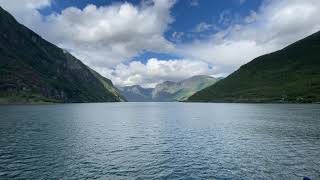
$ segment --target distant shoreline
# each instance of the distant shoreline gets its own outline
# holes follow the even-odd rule
[[[298,105],[307,104],[313,105],[311,104],[320,104],[320,102],[305,103],[291,102],[220,102],[222,101],[216,102],[209,102],[201,101],[197,102],[193,101],[180,101],[182,102],[176,101],[171,101],[165,102],[166,101],[157,102],[153,101],[150,101],[146,102],[72,102],[61,103],[47,102],[43,102],[35,103],[37,102],[27,103],[23,102],[5,103],[0,103],[0,106],[13,105],[31,105],[29,106],[36,105],[46,105],[73,104],[102,104],[106,103],[110,104],[117,103],[190,103],[197,104],[195,103],[202,104],[294,104]]]

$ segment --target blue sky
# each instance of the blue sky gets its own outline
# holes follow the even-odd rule
[[[226,0],[220,1],[212,0],[186,1],[181,0],[172,8],[172,14],[176,21],[172,24],[172,28],[166,34],[168,38],[175,31],[188,33],[192,33],[192,31],[199,23],[204,22],[215,25],[218,28],[225,28],[232,22],[225,22],[228,24],[223,24],[223,22],[220,22],[221,18],[221,15],[224,11],[229,13],[225,15],[232,21],[236,21],[235,17],[237,16],[241,17],[249,15],[251,10],[257,10],[261,4],[261,0],[250,0],[246,1],[234,0]],[[211,28],[206,31],[202,32],[207,34],[217,31]],[[193,33],[196,37],[200,37],[198,33]],[[184,41],[193,40],[192,39],[185,38]],[[197,5],[192,5],[192,2],[197,2]]]
[[[70,52],[86,64],[114,82],[118,86],[125,86],[138,84],[147,87],[152,87],[161,82],[169,80],[178,81],[196,75],[203,74],[217,77],[226,76],[244,64],[261,55],[278,50],[300,39],[320,30],[320,0],[314,0],[179,0],[59,0],[0,0],[0,5],[14,16],[18,21],[39,34],[45,39]]]

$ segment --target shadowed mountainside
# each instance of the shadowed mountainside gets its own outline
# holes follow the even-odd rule
[[[0,7],[0,98],[0,103],[23,103],[78,102],[111,102],[124,101],[124,99],[113,85],[111,81],[103,77],[85,65],[66,51],[48,42],[35,33],[19,23],[7,12]]]

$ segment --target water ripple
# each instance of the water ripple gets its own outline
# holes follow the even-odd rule
[[[203,104],[171,103],[127,103],[105,104],[81,104],[38,106],[0,106],[0,179],[152,179],[301,179],[305,176],[320,180],[320,105],[279,105],[247,104]]]

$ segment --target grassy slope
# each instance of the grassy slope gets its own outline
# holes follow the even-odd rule
[[[223,80],[197,93],[188,99],[189,101],[202,102],[310,102],[320,102],[320,32],[318,32],[279,51],[259,57],[250,62]]]
[[[187,99],[196,92],[201,90],[217,82],[217,79],[214,78],[209,76],[204,75],[200,75],[198,76],[194,76],[192,77],[176,83],[177,82],[172,82],[168,81],[157,85],[153,93],[157,95],[152,97],[156,101],[183,101]]]
[[[179,83],[181,87],[183,88],[174,94],[174,99],[177,101],[184,101],[197,92],[203,89],[216,83],[218,80],[212,77],[207,76],[203,75],[198,75],[200,76],[195,76],[185,80]]]
[[[113,85],[112,81],[102,76],[98,73],[95,71],[91,69],[90,70],[96,78],[100,79],[99,80],[103,85],[107,92],[110,92],[122,102],[123,102],[127,101],[125,97],[122,96],[124,95],[121,95],[119,90]]]

